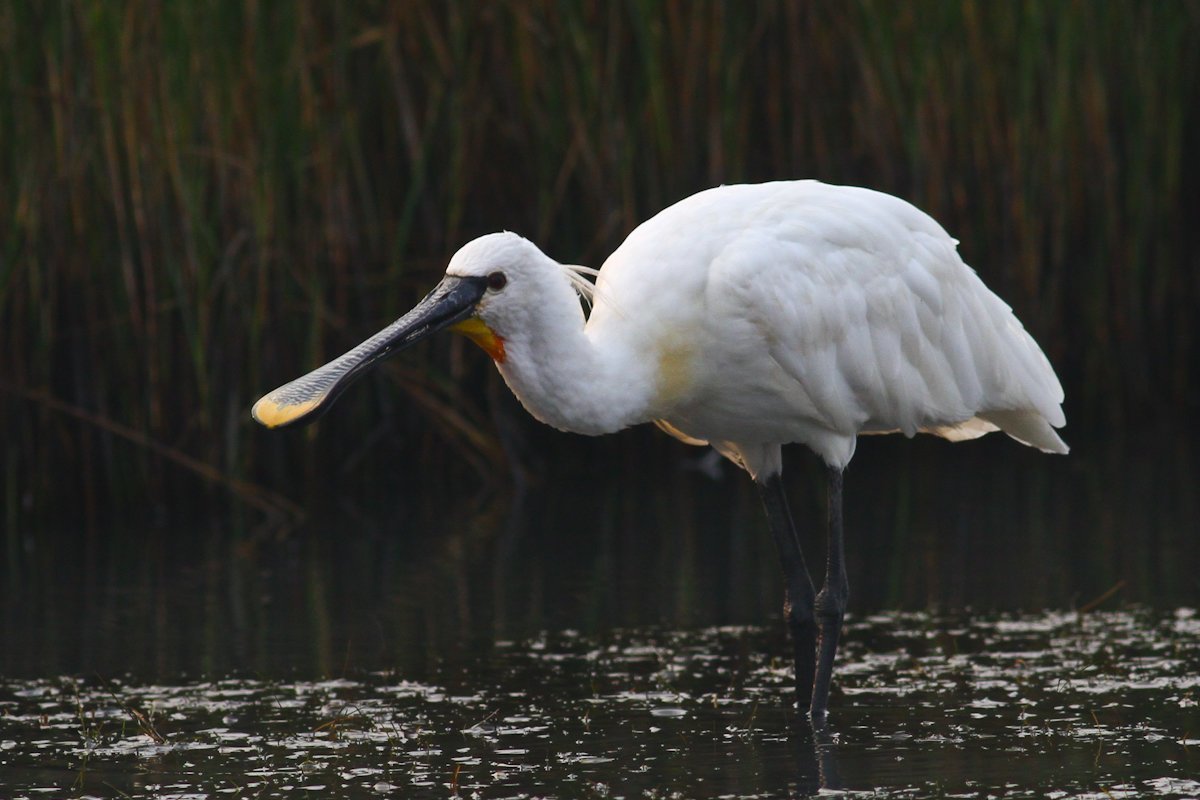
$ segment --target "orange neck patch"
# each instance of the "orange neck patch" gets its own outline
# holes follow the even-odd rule
[[[471,317],[465,320],[451,325],[450,329],[466,336],[479,346],[497,363],[504,363],[506,356],[503,338],[498,335],[477,317]]]

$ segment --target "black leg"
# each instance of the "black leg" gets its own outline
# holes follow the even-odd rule
[[[827,467],[828,485],[828,551],[825,583],[815,602],[815,613],[819,632],[816,673],[812,693],[811,715],[815,722],[823,721],[826,714],[833,666],[848,596],[848,583],[844,560],[842,504],[843,473],[839,468]]]
[[[817,627],[814,616],[814,588],[803,555],[787,503],[781,476],[777,473],[758,483],[771,531],[780,555],[786,586],[784,613],[790,632],[794,650],[794,662],[798,708],[803,711],[808,708],[814,684]]]

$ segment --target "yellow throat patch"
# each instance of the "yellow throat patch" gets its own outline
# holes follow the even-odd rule
[[[497,363],[503,363],[506,357],[503,338],[498,335],[477,317],[471,317],[465,320],[451,325],[450,329],[466,336],[479,346]]]

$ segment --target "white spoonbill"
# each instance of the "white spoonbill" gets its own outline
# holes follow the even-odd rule
[[[842,474],[862,433],[930,433],[956,442],[997,430],[1048,453],[1069,451],[1053,428],[1064,426],[1063,390],[1046,356],[1003,301],[957,255],[956,243],[935,220],[903,200],[876,191],[805,181],[720,186],[684,199],[637,227],[598,271],[558,263],[516,233],[495,233],[470,241],[452,257],[442,281],[412,311],[336,360],[266,395],[254,405],[253,417],[272,429],[315,418],[369,364],[445,328],[468,335],[492,357],[507,384],[532,416],[563,431],[597,436],[649,421],[689,444],[709,444],[750,473],[759,488],[786,578],[785,615],[793,641],[798,703],[819,722],[826,714],[832,668],[848,593],[842,538]],[[824,588],[815,594],[780,481],[782,444],[804,443],[825,461],[828,479],[828,556]],[[586,320],[580,298],[593,304]],[[596,275],[595,287],[581,275]]]

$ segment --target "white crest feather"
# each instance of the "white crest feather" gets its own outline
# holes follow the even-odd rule
[[[595,284],[583,276],[590,276],[594,279],[598,276],[599,270],[579,265],[569,264],[562,264],[568,279],[580,298],[591,308],[596,291]]]

